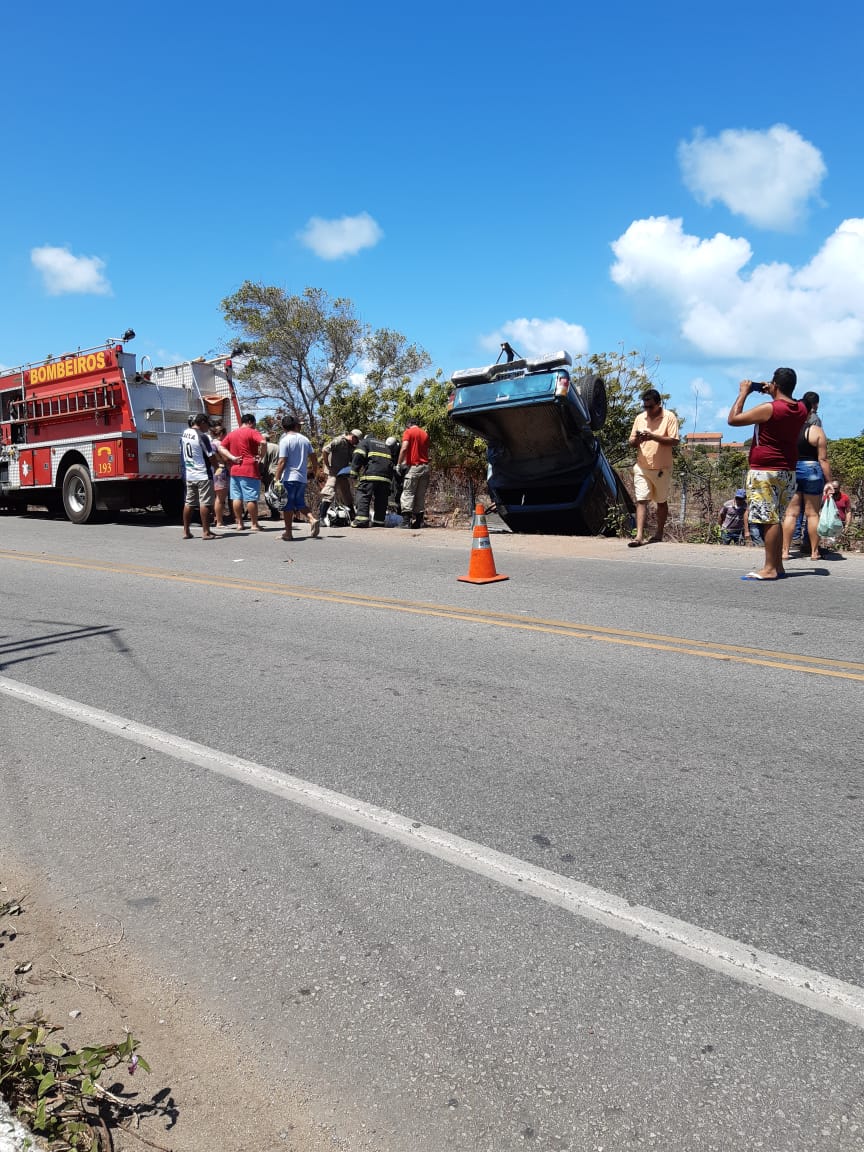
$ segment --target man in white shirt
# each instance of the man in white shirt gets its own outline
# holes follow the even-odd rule
[[[186,485],[185,501],[183,511],[183,539],[192,539],[191,526],[193,510],[199,509],[202,528],[202,539],[209,540],[218,538],[210,531],[211,513],[215,498],[212,463],[216,457],[207,431],[210,425],[208,416],[200,412],[193,420],[191,425],[181,435],[181,452]]]

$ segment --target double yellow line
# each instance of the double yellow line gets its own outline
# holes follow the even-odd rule
[[[196,586],[216,587],[238,591],[250,591],[288,598],[315,601],[458,621],[514,630],[536,632],[742,664],[746,664],[864,682],[864,663],[650,633],[603,626],[398,599],[273,582],[171,571],[139,565],[95,561],[0,550],[0,559],[123,575]]]

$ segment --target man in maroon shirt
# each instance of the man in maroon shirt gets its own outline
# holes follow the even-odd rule
[[[772,581],[785,577],[782,558],[782,521],[787,506],[796,489],[796,470],[799,432],[809,413],[803,403],[792,398],[797,381],[796,373],[790,368],[777,368],[770,383],[761,384],[746,380],[740,382],[738,395],[729,412],[728,425],[736,427],[754,425],[754,433],[749,455],[749,467],[746,484],[750,524],[760,525],[764,542],[765,556],[763,567],[744,576],[744,580]],[[746,397],[755,392],[771,397],[745,412],[743,408]]]

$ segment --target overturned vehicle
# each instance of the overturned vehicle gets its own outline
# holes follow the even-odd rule
[[[520,358],[506,342],[501,348],[508,360],[480,368],[455,371],[447,410],[454,421],[487,441],[488,489],[498,515],[513,532],[577,535],[595,535],[618,530],[621,518],[634,512],[633,501],[604,455],[596,435],[606,420],[607,400],[603,377],[588,374],[575,381],[571,377],[572,357],[565,351],[534,360]]]

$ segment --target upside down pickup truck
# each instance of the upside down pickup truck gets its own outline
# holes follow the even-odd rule
[[[615,521],[635,510],[621,479],[607,461],[596,435],[604,424],[608,407],[603,377],[588,374],[574,381],[571,376],[572,359],[565,350],[539,359],[521,359],[504,343],[509,360],[484,367],[453,372],[448,411],[453,421],[487,441],[488,489],[500,517],[513,532],[570,535],[594,535],[617,530]]]

